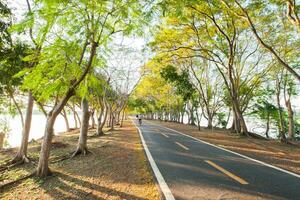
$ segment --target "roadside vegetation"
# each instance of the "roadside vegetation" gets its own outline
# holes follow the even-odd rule
[[[251,137],[259,137],[253,133],[260,129],[259,134],[268,139],[272,131],[272,138],[290,144],[299,139],[300,130],[299,117],[299,87],[300,75],[298,50],[299,42],[299,6],[297,1],[224,1],[220,0],[208,1],[182,1],[166,0],[161,4],[163,11],[162,21],[156,30],[152,41],[149,45],[154,55],[144,68],[147,73],[142,79],[130,102],[131,108],[140,113],[144,113],[147,118],[191,124],[200,127],[205,126],[209,129],[219,128],[228,129],[240,136]],[[253,125],[255,119],[260,124]]]

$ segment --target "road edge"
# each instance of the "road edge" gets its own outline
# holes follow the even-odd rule
[[[214,147],[228,152],[239,156],[252,161],[268,167],[271,168],[275,169],[282,172],[286,173],[295,177],[300,178],[300,174],[295,173],[275,166],[262,161],[258,160],[255,159],[242,154],[238,153],[234,151],[230,150],[224,148],[210,143],[194,137],[181,132],[167,127],[163,126],[150,122],[151,123],[157,126],[164,127],[162,128],[168,129],[172,131],[176,132],[187,137],[191,138],[195,140],[206,144]]]
[[[147,159],[151,167],[153,173],[159,185],[160,189],[162,192],[165,198],[165,200],[175,200],[175,199],[172,193],[164,179],[155,162],[148,148],[140,129],[137,126],[133,120],[132,121],[132,122],[138,131],[144,150],[146,154]]]

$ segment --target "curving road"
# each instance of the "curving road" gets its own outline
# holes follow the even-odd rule
[[[141,126],[136,125],[140,130],[140,135],[149,161],[164,194],[167,200],[196,199],[255,199],[287,199],[300,200],[300,175],[291,173],[273,168],[257,162],[190,137],[173,130],[144,120]]]

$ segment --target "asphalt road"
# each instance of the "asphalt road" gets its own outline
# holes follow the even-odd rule
[[[141,126],[137,125],[152,156],[164,180],[176,200],[185,199],[280,199],[291,199],[300,200],[300,178],[292,175],[269,167],[234,154],[196,140],[161,126],[148,122],[144,120]]]

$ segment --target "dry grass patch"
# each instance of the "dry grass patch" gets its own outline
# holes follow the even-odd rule
[[[112,132],[107,132],[105,136],[99,137],[89,137],[88,142],[89,149],[92,153],[85,156],[79,156],[59,162],[50,164],[54,174],[46,179],[30,178],[0,191],[0,194],[3,199],[110,199],[147,200],[145,199],[153,200],[160,199],[158,189],[154,181],[145,157],[138,134],[131,122],[126,121],[123,128],[118,128]],[[54,160],[75,150],[78,137],[78,129],[67,134],[56,136],[53,141],[55,145],[52,150],[51,159]],[[17,178],[14,174],[21,170],[20,174],[24,175],[32,172],[35,168],[34,164],[29,164],[25,168],[21,167],[9,170],[1,175],[2,184],[5,179],[13,180]],[[40,147],[40,144],[34,146],[29,149],[29,156],[37,160]],[[7,158],[6,153],[1,152],[0,158],[4,157]],[[89,130],[89,135],[92,136],[96,130]]]

